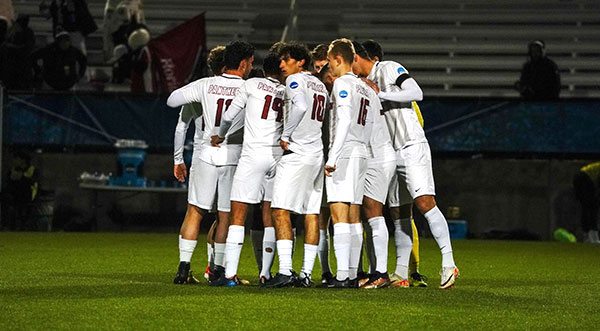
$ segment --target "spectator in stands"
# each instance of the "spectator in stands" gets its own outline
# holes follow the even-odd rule
[[[83,54],[87,54],[85,42],[85,37],[97,30],[97,26],[88,8],[86,0],[42,0],[39,7],[40,13],[48,18],[52,18],[53,28],[53,35],[56,35],[60,32],[65,31],[69,33],[72,45],[79,49]]]
[[[2,219],[3,223],[1,227],[16,230],[25,226],[30,203],[34,201],[37,196],[39,185],[39,174],[37,168],[31,163],[31,159],[29,155],[22,151],[16,151],[14,155],[10,169],[5,182],[6,186],[3,191],[3,207],[6,207],[6,213]]]
[[[328,45],[324,44],[318,44],[311,52],[311,57],[313,61],[314,73],[318,73],[325,64],[328,63],[327,56],[328,49]]]
[[[535,40],[528,45],[528,60],[524,65],[521,72],[521,78],[515,85],[516,89],[520,92],[522,97],[526,100],[538,101],[551,100],[558,100],[561,86],[560,81],[560,74],[557,65],[545,55],[545,45],[543,41],[539,40]]]
[[[579,172],[574,176],[573,183],[575,194],[582,206],[581,217],[581,224],[584,235],[584,242],[600,244],[600,241],[598,231],[598,214],[600,203],[600,162],[595,162],[587,165],[581,168]]]
[[[151,57],[149,49],[147,45],[150,40],[150,34],[148,30],[143,28],[139,28],[130,34],[128,40],[128,44],[131,54],[131,73],[130,77],[131,81],[131,92],[153,92],[153,83],[151,69]]]
[[[124,23],[128,23],[135,20],[138,23],[144,24],[145,20],[142,2],[141,0],[107,0],[106,3],[104,13],[103,36],[103,51],[105,59],[106,60],[112,56],[114,47],[119,44],[113,42],[113,35]]]
[[[78,49],[71,45],[69,33],[63,31],[57,34],[53,43],[41,49],[34,52],[31,57],[32,64],[37,78],[41,77],[45,83],[54,89],[59,90],[67,90],[71,88],[84,76],[87,66],[87,60],[84,54]]]
[[[0,79],[7,89],[18,90],[27,90],[32,88],[32,80],[31,67],[29,58],[34,47],[35,41],[34,32],[29,26],[29,16],[21,14],[9,30],[7,35],[6,42],[1,46],[0,55]]]

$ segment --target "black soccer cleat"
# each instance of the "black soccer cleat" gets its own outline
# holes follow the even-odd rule
[[[322,274],[321,285],[323,287],[328,287],[329,283],[330,284],[334,278],[331,272],[326,272]]]
[[[292,275],[286,275],[278,273],[272,278],[266,282],[265,283],[264,287],[267,288],[274,288],[293,287],[296,283],[298,275],[293,271],[292,270]]]
[[[200,282],[193,275],[192,269],[191,271],[190,268],[190,264],[189,262],[185,262],[181,261],[179,265],[177,274],[176,275],[174,279],[174,284],[197,284]]]
[[[332,281],[328,284],[328,288],[352,288],[353,286],[352,281],[348,278],[345,279],[341,281],[334,277]]]
[[[313,283],[310,277],[311,276],[309,276],[302,278],[298,277],[294,285],[296,287],[304,288],[308,288],[312,287]]]
[[[222,276],[224,277],[225,272],[225,268],[222,266],[215,265],[211,272],[209,276],[209,283],[211,283],[217,280],[218,279]]]

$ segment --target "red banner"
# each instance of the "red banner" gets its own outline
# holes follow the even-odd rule
[[[190,82],[190,80],[201,55],[206,48],[205,20],[204,13],[201,14],[187,21],[154,39],[148,44],[152,55],[152,71],[154,79],[154,92],[170,92]]]

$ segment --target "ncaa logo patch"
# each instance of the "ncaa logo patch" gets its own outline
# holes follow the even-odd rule
[[[406,69],[402,67],[399,67],[397,71],[399,74],[406,72]]]
[[[339,92],[339,96],[342,98],[346,98],[348,96],[348,92],[344,90],[343,90]]]
[[[295,82],[290,83],[290,87],[291,89],[295,89],[299,86],[298,83],[294,81]]]

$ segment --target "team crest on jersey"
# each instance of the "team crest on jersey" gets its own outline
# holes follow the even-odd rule
[[[402,67],[399,67],[397,71],[399,74],[405,73],[406,71],[406,69]]]
[[[348,92],[345,90],[343,90],[339,92],[339,96],[342,98],[346,98],[348,96]]]
[[[290,87],[291,89],[295,89],[299,86],[297,82],[293,81],[295,82],[292,82],[290,83]]]

